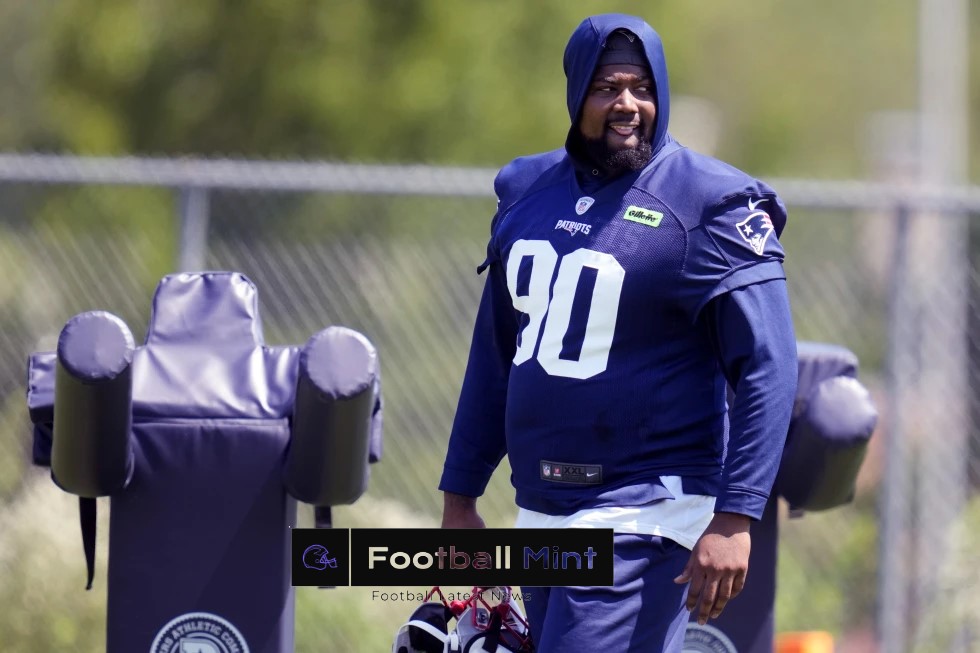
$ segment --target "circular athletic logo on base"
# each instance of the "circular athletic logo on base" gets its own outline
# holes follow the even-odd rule
[[[706,625],[700,625],[695,622],[690,622],[687,627],[682,653],[737,653],[737,649],[729,638],[721,631],[714,627]]]
[[[168,622],[158,633],[153,641],[149,653],[249,653],[249,648],[242,634],[228,621],[216,615],[202,612],[196,612],[182,615]]]

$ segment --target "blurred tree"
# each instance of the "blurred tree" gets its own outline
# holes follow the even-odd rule
[[[566,39],[580,19],[598,8],[584,0],[478,0],[462,4],[436,0],[288,0],[204,0],[194,3],[111,0],[67,0],[47,8],[38,57],[41,131],[29,131],[17,147],[55,147],[83,153],[201,154],[401,161],[497,165],[515,155],[560,146],[567,128],[561,57]],[[719,155],[758,174],[841,176],[862,173],[865,117],[875,110],[915,106],[915,4],[914,0],[822,3],[762,1],[747,5],[661,4],[639,10],[665,37],[674,93],[702,96],[720,107],[724,125]],[[638,12],[634,2],[610,2],[601,10]]]
[[[14,148],[27,146],[42,147],[45,143],[43,121],[38,109],[40,89],[44,80],[40,72],[40,58],[38,54],[39,37],[44,30],[44,22],[53,4],[51,0],[6,0],[0,3],[0,108],[0,149]]]

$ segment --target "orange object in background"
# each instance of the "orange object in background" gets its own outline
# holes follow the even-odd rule
[[[776,638],[775,653],[834,653],[834,643],[833,636],[825,631],[804,631],[802,632],[790,632],[777,634]]]

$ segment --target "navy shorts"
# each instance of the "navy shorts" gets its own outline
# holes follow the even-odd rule
[[[690,556],[690,551],[674,541],[651,535],[615,534],[614,539],[614,587],[523,587],[524,605],[537,653],[568,653],[586,651],[609,653],[681,653],[689,614],[685,606],[688,584],[677,585],[672,580],[682,572]]]

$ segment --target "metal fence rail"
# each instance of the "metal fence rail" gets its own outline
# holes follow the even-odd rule
[[[220,159],[119,158],[0,153],[0,182],[54,184],[130,185],[151,187],[341,193],[389,194],[458,197],[492,197],[492,181],[497,170],[490,168],[465,168],[422,165],[395,165],[318,162],[280,162]],[[980,188],[972,186],[955,187],[933,186],[909,182],[827,181],[777,178],[767,180],[788,203],[811,208],[892,210],[901,206],[944,212],[975,212],[980,205]]]
[[[51,348],[65,320],[83,310],[102,309],[119,314],[139,338],[148,318],[151,293],[161,275],[181,269],[235,269],[256,282],[268,345],[299,343],[328,324],[342,324],[363,331],[380,350],[386,397],[386,459],[374,468],[368,496],[337,516],[348,525],[432,525],[439,515],[438,477],[460,384],[482,278],[476,275],[494,206],[491,170],[412,166],[179,159],[120,159],[0,154],[0,515],[0,580],[0,604],[24,606],[0,618],[0,642],[8,631],[32,638],[32,650],[98,651],[101,612],[69,602],[80,574],[73,517],[62,510],[63,496],[40,471],[30,469],[23,381],[27,353]],[[883,413],[853,506],[782,523],[777,620],[780,629],[827,629],[836,635],[840,651],[864,651],[868,641],[882,643],[881,652],[977,650],[980,645],[980,608],[961,571],[980,567],[980,504],[975,497],[980,409],[972,393],[980,367],[980,277],[968,243],[980,230],[980,187],[938,188],[881,183],[770,179],[790,209],[790,223],[782,239],[799,339],[833,342],[853,349],[862,360],[862,377]],[[297,651],[313,651],[328,640],[339,650],[384,650],[410,606],[382,604],[355,593],[344,607],[326,595],[299,593]],[[497,472],[482,506],[490,524],[506,526],[515,514],[506,468]],[[46,549],[61,565],[52,578],[36,539],[59,543]],[[50,617],[70,610],[75,616],[53,628]],[[30,591],[33,582],[45,583],[45,592]]]

